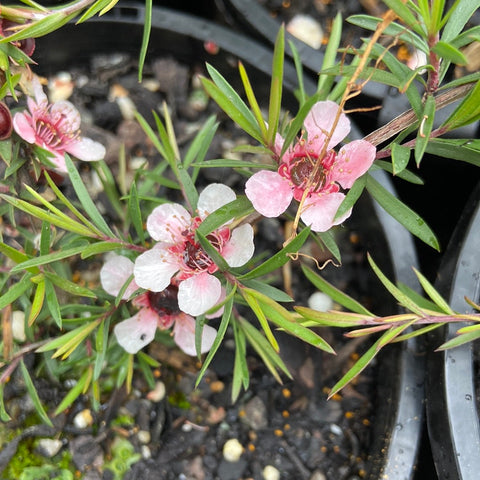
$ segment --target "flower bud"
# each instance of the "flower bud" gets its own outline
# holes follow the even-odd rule
[[[0,141],[5,140],[10,137],[12,130],[12,119],[10,111],[8,107],[2,102],[0,102]]]

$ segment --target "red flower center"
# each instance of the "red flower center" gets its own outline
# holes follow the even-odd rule
[[[178,287],[174,285],[169,285],[167,288],[160,292],[155,292],[149,291],[147,292],[150,308],[154,310],[160,317],[165,316],[178,315],[180,311],[177,298],[178,294]]]

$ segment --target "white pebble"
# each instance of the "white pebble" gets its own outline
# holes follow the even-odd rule
[[[138,430],[137,437],[138,439],[141,444],[147,444],[149,443],[151,439],[151,435],[149,431],[144,430],[140,430],[139,432]]]
[[[264,479],[265,480],[280,480],[280,473],[278,469],[271,465],[267,465],[263,470],[262,474]]]
[[[235,439],[230,439],[224,444],[223,451],[223,455],[224,459],[230,462],[237,462],[240,458],[243,452],[243,447],[238,440],[234,438]]]
[[[89,409],[85,409],[81,411],[74,417],[73,422],[76,427],[82,429],[87,428],[87,427],[92,425],[93,423],[93,418],[90,410]]]
[[[308,300],[308,304],[310,308],[318,311],[325,312],[333,308],[333,301],[330,296],[320,291],[316,291],[318,292],[313,293]]]
[[[146,445],[142,445],[141,448],[141,452],[142,458],[146,459],[150,459],[152,455],[150,448]]]
[[[147,399],[148,399],[154,402],[159,402],[165,398],[166,390],[165,384],[163,382],[159,381],[160,382],[157,382],[154,389],[147,394]]]
[[[40,454],[48,458],[52,458],[59,452],[63,445],[63,443],[61,440],[48,438],[43,438],[38,441],[37,449]]]
[[[25,312],[17,310],[12,312],[11,318],[12,334],[14,339],[20,342],[24,342],[26,340],[25,327]]]
[[[323,37],[323,31],[320,24],[313,18],[307,15],[298,14],[293,17],[287,25],[286,29],[289,33],[313,48],[318,49],[322,45]]]

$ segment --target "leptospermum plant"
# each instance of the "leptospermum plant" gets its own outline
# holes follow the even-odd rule
[[[299,74],[298,111],[288,115],[282,112],[284,32],[280,29],[273,56],[271,92],[265,117],[243,65],[238,66],[245,92],[238,92],[209,64],[202,82],[207,93],[259,145],[246,147],[248,152],[268,154],[271,164],[242,160],[205,158],[219,124],[211,116],[181,156],[166,104],[152,127],[137,113],[136,118],[163,160],[149,172],[139,169],[124,196],[119,193],[112,173],[102,159],[104,147],[80,136],[78,111],[70,103],[50,104],[31,71],[29,54],[21,50],[23,40],[47,34],[78,15],[81,22],[102,11],[105,3],[84,0],[49,9],[30,6],[20,9],[2,6],[2,36],[0,43],[6,86],[0,90],[5,128],[0,152],[8,167],[2,182],[3,220],[14,231],[13,210],[25,212],[35,220],[36,235],[21,227],[14,243],[2,238],[0,251],[7,261],[2,271],[3,357],[0,387],[19,365],[38,413],[46,423],[50,423],[22,358],[34,350],[51,374],[60,378],[65,371],[78,379],[54,413],[67,409],[82,392],[91,391],[93,406],[99,409],[103,382],[114,377],[117,385],[131,387],[134,372],[141,371],[151,389],[155,383],[151,368],[160,366],[148,349],[155,342],[164,342],[202,360],[199,382],[228,333],[235,341],[235,360],[232,376],[232,399],[249,386],[247,347],[256,352],[277,380],[289,375],[275,333],[277,328],[331,354],[335,352],[319,333],[322,326],[350,328],[349,336],[376,334],[380,337],[361,359],[331,390],[331,395],[342,388],[364,368],[384,346],[454,321],[478,322],[478,315],[460,315],[452,310],[418,271],[417,277],[432,301],[425,308],[389,281],[369,256],[373,271],[407,312],[382,319],[325,281],[321,274],[302,263],[302,270],[308,280],[350,311],[321,312],[296,304],[293,297],[271,284],[268,277],[294,260],[302,261],[301,247],[314,240],[341,262],[341,252],[335,241],[335,228],[355,213],[355,203],[364,189],[409,231],[434,248],[439,248],[434,233],[415,212],[386,191],[369,172],[381,168],[411,182],[419,178],[407,169],[411,151],[418,166],[425,151],[479,164],[479,143],[438,138],[446,133],[480,118],[479,73],[446,82],[449,65],[466,63],[462,48],[470,44],[479,32],[464,27],[480,2],[457,0],[450,10],[440,1],[407,2],[390,0],[384,18],[357,16],[348,20],[374,32],[359,49],[340,48],[341,16],[335,19],[315,94],[308,97],[303,86],[299,56],[291,45]],[[375,81],[396,88],[407,96],[413,109],[362,139],[350,139],[349,101],[360,94],[366,81]],[[47,198],[29,185],[19,191],[13,173],[30,166],[19,152],[47,152],[45,165],[63,173],[75,192],[70,198],[54,181],[48,169],[43,174],[51,195]],[[291,221],[292,231],[279,251],[269,252],[266,260],[255,250],[254,225],[263,216]],[[100,172],[105,190],[118,218],[106,220],[93,201],[74,163],[84,159]],[[245,175],[245,188],[237,191],[219,183],[205,185],[201,173],[206,168],[235,167]],[[95,285],[81,285],[70,273],[73,260],[102,263]],[[390,52],[399,39],[426,59],[426,65],[405,65]],[[13,338],[12,311],[24,311],[25,336]],[[457,99],[460,104],[440,126],[434,124],[435,112]],[[22,78],[31,79],[26,108],[15,104]],[[480,336],[478,326],[443,347],[447,348]],[[156,179],[164,180],[167,170],[173,176],[163,183],[173,188],[160,191]],[[141,46],[140,66],[147,48],[147,34]],[[0,401],[0,417],[9,418]]]

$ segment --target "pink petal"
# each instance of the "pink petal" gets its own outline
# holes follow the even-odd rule
[[[77,132],[79,130],[81,123],[81,117],[79,112],[76,108],[71,102],[67,101],[59,101],[51,105],[50,114],[55,121],[51,123],[58,124],[58,128],[65,134]]]
[[[185,208],[179,204],[174,204],[167,203],[157,206],[148,217],[147,220],[147,229],[149,233],[154,240],[171,243],[175,243],[182,240],[182,232],[189,228],[191,223],[191,216]]]
[[[323,147],[327,133],[331,131],[335,118],[339,109],[339,105],[332,101],[321,101],[314,105],[305,119],[304,126],[308,135],[308,142],[311,149],[318,153]],[[346,115],[342,113],[328,144],[327,151],[333,148],[344,139],[350,130],[350,122]]]
[[[16,132],[19,136],[30,144],[34,144],[36,138],[35,131],[32,124],[32,120],[29,114],[18,112],[13,117],[13,126]]]
[[[224,305],[222,305],[222,306],[218,308],[212,313],[205,315],[207,319],[217,318],[223,315],[224,309]],[[217,302],[217,305],[225,301],[226,295],[226,291],[223,285],[221,289],[221,293],[220,297]],[[215,308],[215,307],[216,306],[212,307]]]
[[[233,230],[230,238],[222,250],[221,253],[230,267],[239,267],[243,265],[251,259],[254,253],[253,230],[252,226],[249,224],[245,224]]]
[[[72,142],[65,145],[65,150],[73,156],[80,160],[85,161],[97,161],[101,160],[105,157],[106,151],[105,147],[100,143],[93,140],[89,138],[84,138],[82,137],[77,140]]]
[[[114,328],[114,333],[119,344],[129,353],[134,354],[144,347],[154,339],[157,327],[158,315],[152,310],[147,308],[143,308],[134,316],[117,324]]]
[[[207,273],[202,273],[193,276],[183,281],[179,284],[178,297],[178,303],[180,310],[190,315],[195,316],[203,314],[214,306],[219,300],[221,296],[222,290],[220,281],[215,277]]]
[[[365,140],[355,140],[342,147],[338,154],[335,162],[330,173],[331,180],[338,182],[344,188],[351,188],[356,179],[365,173],[371,167],[376,155],[376,150],[374,146]]]
[[[143,288],[156,292],[163,291],[170,283],[171,278],[179,269],[179,265],[177,259],[166,249],[162,248],[162,245],[158,244],[154,248],[143,253],[137,257],[134,267],[134,275],[137,285]]]
[[[206,217],[219,208],[236,199],[236,194],[231,188],[223,184],[215,183],[207,186],[200,194],[198,200],[197,208],[199,215],[202,219]]]
[[[43,90],[43,88],[38,77],[37,76],[33,76],[31,83],[31,84],[33,88],[33,93],[35,97],[36,102],[39,104],[48,104],[48,100],[46,95]]]
[[[196,324],[194,318],[185,314],[180,314],[177,318],[173,329],[174,339],[178,346],[187,354],[195,357],[197,354],[195,346],[195,330]],[[211,347],[217,334],[217,330],[208,325],[204,325],[202,330],[201,349],[200,353],[204,353],[210,350]]]
[[[100,279],[102,287],[109,294],[116,297],[125,283],[133,273],[134,263],[126,257],[119,255],[112,255],[102,267],[100,273]],[[138,286],[133,279],[131,281],[121,297],[126,300],[138,289]]]
[[[351,210],[340,218],[334,221],[336,213],[345,196],[344,194],[337,192],[333,193],[319,194],[314,194],[306,199],[304,203],[301,215],[301,219],[307,226],[311,226],[312,231],[319,232],[323,232],[328,230],[333,226],[341,223],[350,216]]]
[[[288,207],[293,197],[292,190],[288,181],[276,172],[264,170],[261,170],[250,177],[245,186],[245,191],[246,195],[253,205],[256,211],[266,217],[277,217],[283,213]]]

